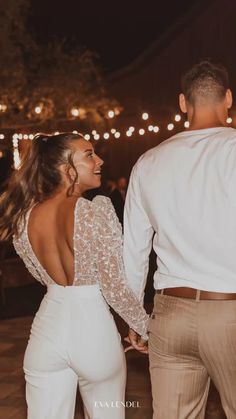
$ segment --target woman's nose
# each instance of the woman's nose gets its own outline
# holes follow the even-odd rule
[[[99,156],[98,158],[98,162],[99,166],[101,166],[105,163],[104,162]]]

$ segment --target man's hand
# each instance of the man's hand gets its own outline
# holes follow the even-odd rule
[[[125,339],[125,340],[130,342],[133,348],[144,354],[148,354],[148,348],[147,341],[143,340],[136,332],[131,329],[129,329],[128,339]],[[126,351],[132,348],[131,347],[127,347],[125,351]]]

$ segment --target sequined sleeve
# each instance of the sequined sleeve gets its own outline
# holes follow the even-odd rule
[[[74,260],[75,272],[74,285],[92,285],[97,283],[96,272],[94,268],[93,261],[93,251],[92,247],[93,239],[93,220],[94,216],[93,207],[92,203],[86,199],[82,198],[79,198],[76,204],[75,209],[75,214],[74,240]]]
[[[122,231],[121,226],[115,213],[114,208],[109,198],[99,196],[93,200],[94,206],[94,255],[96,255],[96,261],[100,284],[103,294],[109,305],[127,322],[129,326],[145,339],[148,339],[147,334],[147,325],[149,317],[135,295],[129,287],[126,282],[123,263],[122,250]]]

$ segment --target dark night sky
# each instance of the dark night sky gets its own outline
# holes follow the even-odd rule
[[[130,1],[86,0],[31,0],[32,5],[31,12],[31,26],[40,42],[46,42],[49,40],[67,38],[70,46],[77,45],[84,46],[98,53],[100,57],[100,61],[104,69],[108,71],[112,71],[120,68],[128,64],[150,45],[153,40],[157,39],[159,35],[176,21],[181,14],[195,2],[201,0],[134,0]]]

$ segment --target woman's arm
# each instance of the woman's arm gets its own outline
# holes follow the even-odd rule
[[[103,294],[109,305],[128,323],[129,327],[139,334],[143,339],[147,340],[147,326],[149,317],[139,301],[126,282],[122,254],[122,229],[109,198],[101,197],[94,198],[94,255],[96,258],[96,264],[100,281],[100,285]]]

